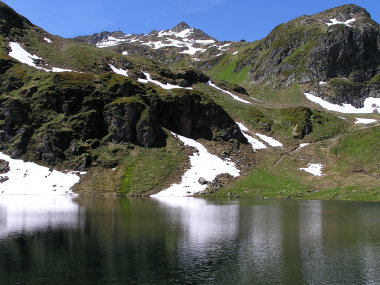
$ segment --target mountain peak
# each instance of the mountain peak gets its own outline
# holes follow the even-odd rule
[[[349,4],[347,5],[343,5],[333,8],[324,11],[317,14],[318,15],[333,18],[337,18],[341,20],[357,17],[355,18],[369,18],[371,17],[368,11],[365,9],[357,5],[353,4]]]
[[[190,27],[187,23],[183,22],[180,23],[171,29],[171,31],[178,33],[178,32],[182,32],[183,30],[190,29]]]

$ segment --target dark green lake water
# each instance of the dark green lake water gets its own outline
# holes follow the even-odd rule
[[[207,200],[194,198],[148,199],[113,199],[89,198],[72,201],[64,197],[52,198],[0,196],[0,284],[248,284],[380,284],[380,203],[320,201],[301,201]]]

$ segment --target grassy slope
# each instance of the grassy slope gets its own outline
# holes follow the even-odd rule
[[[380,187],[378,181],[380,177],[379,167],[380,155],[380,146],[378,142],[380,127],[376,126],[362,128],[353,124],[355,115],[344,115],[348,120],[340,120],[337,115],[320,110],[311,109],[314,113],[323,118],[322,124],[317,123],[313,125],[313,132],[301,140],[293,138],[291,130],[286,120],[288,114],[283,107],[289,105],[286,97],[282,102],[282,107],[267,108],[268,104],[247,105],[233,100],[227,95],[219,93],[207,86],[197,85],[199,89],[209,93],[215,101],[219,104],[237,121],[242,122],[253,131],[257,131],[274,137],[285,144],[285,149],[275,151],[261,150],[256,153],[258,161],[256,167],[247,175],[241,177],[226,188],[209,195],[214,196],[226,196],[235,195],[243,197],[270,198],[330,199],[375,200],[380,200]],[[271,91],[268,101],[284,96],[296,99],[294,106],[301,105],[313,105],[300,96],[298,86],[294,85],[288,89],[277,92]],[[322,163],[324,176],[316,177],[300,170],[301,166],[306,168],[308,163]],[[270,122],[272,126],[271,130],[267,132],[261,127],[261,122]],[[298,145],[304,142],[310,142],[310,145],[302,149],[295,151]],[[257,97],[258,93],[250,93],[252,97]],[[266,100],[264,92],[260,100]],[[378,115],[364,116],[378,118]]]
[[[163,148],[143,148],[135,146],[131,148],[126,148],[119,145],[110,145],[106,147],[100,147],[97,151],[100,160],[109,162],[116,161],[120,163],[114,168],[108,168],[98,167],[92,168],[86,176],[75,187],[75,191],[81,193],[99,195],[115,194],[130,195],[144,195],[154,193],[166,186],[168,186],[172,183],[177,181],[180,176],[181,166],[187,159],[182,147],[172,136],[168,136],[167,147]]]

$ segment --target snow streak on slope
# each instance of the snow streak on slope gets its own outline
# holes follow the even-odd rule
[[[280,142],[276,140],[275,139],[268,136],[262,134],[256,133],[257,136],[264,141],[270,145],[270,146],[275,147],[283,147],[283,144]]]
[[[117,74],[128,77],[129,76],[128,74],[128,70],[124,70],[119,68],[117,68],[110,64],[111,65],[109,65],[113,72],[115,72]]]
[[[296,151],[309,145],[309,143],[301,143],[297,149],[296,150]]]
[[[321,176],[323,175],[322,172],[323,165],[321,164],[315,164],[309,163],[307,168],[300,168],[300,170],[302,170],[311,174],[315,176]]]
[[[372,119],[358,118],[354,118],[356,119],[355,124],[369,124],[374,123],[378,120]]]
[[[249,129],[245,127],[242,123],[236,122],[238,125],[243,134],[247,139],[250,144],[251,144],[254,151],[258,150],[259,149],[265,149],[267,148],[263,143],[249,135],[246,133],[250,133]]]
[[[145,83],[145,84],[150,82],[160,86],[161,88],[166,89],[174,89],[179,88],[192,90],[192,88],[190,87],[186,87],[186,88],[176,85],[168,84],[170,83],[164,84],[158,81],[152,79],[149,73],[143,72],[146,77],[146,79],[138,79],[138,82]]]
[[[345,104],[341,105],[333,104],[322,99],[318,97],[308,93],[305,93],[305,96],[311,101],[320,105],[324,108],[331,111],[335,111],[341,113],[356,113],[358,114],[363,113],[361,114],[368,113],[373,113],[375,112],[380,113],[380,98],[377,98],[369,97],[365,99],[363,108],[356,108],[350,104]]]
[[[71,195],[74,193],[69,189],[80,181],[80,177],[74,172],[69,172],[65,173],[54,170],[50,172],[49,168],[41,166],[31,162],[25,162],[21,160],[12,159],[8,156],[0,152],[0,158],[9,162],[10,171],[1,175],[0,176],[9,178],[10,179],[0,184],[0,195]]]
[[[33,55],[24,50],[19,43],[14,42],[10,42],[9,45],[11,49],[11,50],[8,55],[23,63],[38,69],[44,69],[36,65],[35,61],[41,60],[43,59],[35,55]]]
[[[235,177],[240,176],[240,171],[235,166],[234,162],[225,161],[214,155],[210,154],[204,146],[192,139],[171,133],[186,145],[196,148],[197,151],[190,156],[191,168],[185,172],[180,183],[171,185],[168,189],[162,191],[152,196],[160,197],[171,196],[183,197],[192,195],[206,189],[207,185],[203,183],[203,185],[198,182],[199,178],[203,177],[206,181],[211,181],[215,179],[217,175],[227,173]]]
[[[73,72],[72,70],[53,67],[52,68],[52,69],[43,68],[43,67],[37,65],[36,62],[41,61],[42,61],[42,58],[38,57],[38,56],[30,54],[26,50],[22,48],[20,44],[15,42],[10,42],[9,45],[11,49],[11,50],[8,55],[17,60],[34,68],[48,72]]]
[[[252,103],[237,96],[228,91],[222,89],[218,87],[210,81],[209,80],[206,84],[224,93],[229,95],[230,96],[234,99],[243,103],[248,104],[252,104]]]

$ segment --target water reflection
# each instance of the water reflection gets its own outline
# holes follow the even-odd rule
[[[83,198],[72,201],[54,197],[42,201],[34,197],[2,197],[0,204],[0,284],[28,283],[33,284],[70,284],[74,282],[81,284],[305,284],[375,284],[380,278],[378,269],[380,265],[380,222],[378,218],[380,211],[380,203],[346,203],[319,201],[293,201],[209,200],[194,198],[116,199]]]
[[[75,229],[80,227],[81,221],[84,222],[84,209],[74,202],[72,196],[64,195],[60,196],[18,195],[2,195],[0,201],[0,239],[12,234],[18,234],[42,230],[60,228],[66,228]]]

